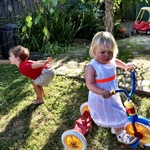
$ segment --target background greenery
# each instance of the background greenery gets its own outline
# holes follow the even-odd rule
[[[80,1],[75,3],[71,3],[67,2],[61,3],[59,2],[57,5],[57,1],[51,1],[47,0],[49,1],[44,1],[41,3],[37,3],[37,8],[35,12],[31,12],[29,15],[25,16],[20,16],[18,19],[17,23],[19,27],[19,41],[20,45],[27,47],[32,51],[36,51],[44,53],[44,52],[51,53],[51,51],[47,51],[46,47],[50,46],[52,44],[66,45],[72,43],[72,42],[74,38],[78,38],[91,39],[96,32],[99,31],[104,30],[103,21],[103,13],[100,13],[98,5],[94,5]]]

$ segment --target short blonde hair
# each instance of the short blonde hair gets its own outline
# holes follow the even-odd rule
[[[9,50],[9,54],[12,53],[15,57],[19,57],[21,61],[24,61],[28,59],[29,55],[29,50],[26,48],[20,45],[13,47]]]
[[[111,33],[106,31],[104,31],[96,33],[92,40],[89,52],[91,57],[97,58],[96,57],[96,56],[98,49],[99,45],[102,49],[106,50],[114,52],[113,53],[113,57],[115,58],[117,56],[118,52],[118,47],[115,39],[114,38],[114,37]]]

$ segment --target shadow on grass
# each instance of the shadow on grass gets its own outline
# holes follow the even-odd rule
[[[21,76],[17,78],[17,80],[12,81],[3,91],[2,93],[0,105],[0,111],[1,115],[7,114],[9,111],[18,105],[18,103],[25,99],[29,94],[29,90],[31,94],[31,90],[26,87],[26,83],[30,82],[25,78]]]
[[[64,100],[61,102],[66,104],[62,107],[64,107],[61,112],[61,115],[59,119],[61,120],[57,129],[51,134],[50,135],[45,144],[42,148],[42,150],[52,149],[54,148],[60,150],[64,149],[64,147],[61,140],[61,137],[64,132],[71,129],[74,129],[75,123],[76,120],[81,116],[80,113],[80,107],[83,103],[87,101],[88,95],[88,89],[86,88],[84,79],[79,78],[75,77],[65,76],[66,78],[71,79],[73,80],[71,84],[70,85],[74,86],[75,82],[74,83],[75,80],[81,83],[81,84],[78,88],[72,89],[72,87],[66,91],[62,92],[60,96],[56,97],[55,101],[50,105],[52,105],[54,109],[58,107],[58,101],[60,101],[61,97],[61,95],[66,95],[66,93],[69,95],[70,99],[68,100]],[[83,136],[86,138],[87,142],[87,150],[102,150],[107,148],[108,150],[115,149],[115,148],[119,149],[121,145],[120,144],[116,139],[116,136],[112,136],[110,132],[110,129],[102,127],[99,127],[93,122],[91,127],[88,133],[85,135]],[[48,111],[51,112],[52,110],[52,108],[47,107]]]
[[[32,131],[29,126],[30,126],[30,120],[31,122],[32,113],[39,107],[37,106],[33,106],[35,105],[31,104],[26,107],[13,118],[10,121],[7,125],[4,131],[0,133],[0,144],[1,150],[12,149],[19,149],[19,147],[23,148],[23,145],[26,146],[26,139],[31,135]]]
[[[82,104],[83,103],[87,101],[87,98],[88,93],[87,93],[87,89],[84,84],[83,79],[72,77],[64,76],[68,79],[72,79],[72,83],[69,83],[71,87],[65,91],[60,94],[60,97],[56,97],[55,102],[52,103],[52,106],[55,108],[59,107],[57,103],[60,101],[61,97],[61,95],[69,95],[69,99],[62,100],[61,104],[62,103],[65,103],[63,107],[59,118],[60,120],[59,126],[58,127],[53,134],[51,134],[42,149],[42,150],[53,149],[63,150],[64,147],[61,141],[61,137],[64,131],[65,132],[67,130],[73,129],[75,124],[75,122],[80,116],[80,107]],[[81,83],[79,87],[77,88],[73,85],[76,84],[75,80]],[[51,112],[51,109],[47,108],[49,112]],[[87,94],[85,94],[86,92]],[[75,88],[72,88],[73,87]]]
[[[69,130],[74,128],[75,121],[80,117],[80,107],[83,103],[87,101],[88,94],[88,90],[85,85],[85,80],[76,77],[60,76],[56,76],[53,81],[53,85],[50,91],[48,89],[47,100],[53,98],[53,101],[47,101],[43,108],[46,114],[48,115],[46,119],[43,115],[41,120],[45,120],[45,124],[46,122],[52,120],[53,125],[52,123],[52,128],[46,124],[43,125],[46,130],[39,130],[39,133],[43,133],[44,136],[38,141],[35,142],[40,150],[54,150],[52,149],[62,150],[64,147],[61,141],[61,136],[65,130]],[[27,142],[28,138],[36,136],[33,132],[35,128],[31,129],[30,127],[31,117],[36,108],[32,107],[32,105],[24,106],[22,111],[17,111],[17,115],[13,118],[11,120],[7,125],[4,131],[0,133],[0,147],[5,148],[1,150],[10,149],[25,149],[33,146]],[[11,109],[15,108],[20,101],[30,95],[30,89],[27,88],[27,84],[29,86],[27,79],[23,78],[20,75],[12,77],[16,80],[10,82],[9,80],[10,85],[6,86],[7,88],[3,90],[4,98],[6,98],[0,108],[0,112],[4,115],[8,113]],[[109,129],[99,127],[93,123],[93,124],[89,132],[85,137],[87,140],[87,150],[102,150],[106,149],[108,150],[115,149],[113,150],[120,149],[120,145],[117,141],[115,136],[112,136]],[[47,138],[45,134],[48,133],[49,129],[52,130]],[[39,146],[38,144],[39,142],[43,143]],[[25,88],[22,92],[22,87],[26,88],[26,91]],[[46,141],[42,142],[46,137]],[[8,76],[4,79],[7,80]],[[35,150],[37,147],[32,149]],[[48,96],[49,93],[50,98]]]
[[[0,76],[1,74],[0,82],[0,114],[2,115],[6,114],[12,109],[18,105],[18,103],[25,99],[29,94],[29,90],[30,92],[31,90],[29,87],[29,79],[26,78],[22,76],[23,75],[19,72],[17,67],[12,65],[0,65],[1,69],[1,70]]]
[[[61,150],[65,147],[62,144],[61,139],[61,135],[66,131],[74,128],[75,122],[80,116],[80,110],[79,112],[80,107],[83,103],[87,101],[88,93],[88,91],[86,87],[83,79],[73,78],[75,77],[68,77],[68,76],[65,78],[76,80],[82,84],[77,88],[73,89],[72,88],[72,87],[66,91],[62,92],[60,96],[56,97],[55,101],[52,104],[54,108],[54,109],[58,107],[58,101],[60,101],[61,97],[61,95],[65,95],[66,93],[71,96],[69,100],[64,100],[60,103],[65,103],[64,107],[61,112],[60,121],[57,129],[51,134],[50,135],[45,144],[42,148],[42,150],[52,149],[54,148],[60,150]],[[111,134],[110,132],[110,128],[99,127],[93,123],[89,131],[85,136],[85,137],[87,141],[87,150],[103,150],[105,149],[110,150],[114,149],[114,150],[118,149],[123,150],[128,150],[128,147],[123,145],[117,141],[116,136]],[[70,85],[74,86],[75,83],[73,81]],[[52,108],[46,108],[49,109],[49,112],[53,111],[50,109]],[[139,150],[142,148],[138,148]]]

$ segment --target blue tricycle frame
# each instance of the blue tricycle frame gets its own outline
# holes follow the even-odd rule
[[[133,94],[134,94],[136,87],[136,80],[134,70],[130,70],[131,75],[132,79],[132,87],[130,93],[123,89],[115,90],[114,93],[121,92],[123,92],[127,98],[127,99],[124,103],[126,110],[129,116],[128,117],[128,118],[131,123],[126,126],[126,130],[129,134],[133,135],[139,139],[129,147],[132,148],[136,148],[139,146],[137,145],[144,146],[150,146],[150,120],[148,118],[142,117],[137,114],[135,109],[134,107],[134,103],[130,99]]]

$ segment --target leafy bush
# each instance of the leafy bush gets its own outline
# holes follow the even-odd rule
[[[85,9],[87,10],[74,10],[71,14],[73,15],[71,15],[76,27],[79,27],[76,34],[75,33],[75,38],[83,38],[91,40],[94,35],[97,31],[104,30],[104,28],[102,24],[103,22],[102,18],[100,18],[98,14],[91,10]]]
[[[121,51],[120,49],[117,57],[124,62],[126,62],[127,63],[129,59],[133,59],[134,57],[134,56],[131,50],[125,49],[121,49]]]
[[[18,21],[19,28],[20,34],[20,44],[24,46],[29,48],[32,51],[46,52],[44,51],[50,52],[51,50],[48,51],[48,45],[49,45],[57,43],[57,45],[62,44],[66,44],[71,43],[74,37],[76,38],[80,38],[91,39],[96,32],[105,29],[103,28],[102,27],[102,18],[100,18],[100,14],[98,12],[95,8],[90,9],[86,9],[86,7],[80,7],[85,5],[77,5],[78,9],[73,9],[69,12],[70,8],[69,7],[65,7],[68,9],[64,9],[63,5],[61,4],[59,8],[54,4],[50,5],[47,0],[42,2],[44,3],[38,3],[36,11],[32,13],[25,17],[21,16]]]
[[[59,11],[57,14],[57,16],[53,16],[51,15],[48,17],[50,21],[48,23],[48,29],[50,33],[51,37],[51,40],[49,41],[54,42],[63,43],[67,43],[71,41],[72,41],[72,40],[74,36],[75,31],[76,33],[75,28],[75,26],[73,22],[72,23],[72,18],[68,15],[62,11]]]
[[[105,29],[103,24],[103,19],[104,13],[100,12],[99,7],[100,6],[89,2],[86,3],[82,2],[75,2],[77,3],[68,4],[68,3],[63,6],[63,8],[66,13],[70,13],[72,20],[75,24],[76,31],[75,38],[80,38],[89,39],[91,40],[94,34],[97,32]]]
[[[47,29],[46,28],[44,24],[44,18],[42,16],[38,15],[38,13],[36,12],[29,16],[25,17],[21,17],[18,22],[19,22],[18,25],[19,23],[19,27],[20,35],[19,33],[20,39],[20,44],[24,46],[29,48],[32,51],[38,51],[38,49],[39,49],[48,41],[50,37],[48,35],[49,34],[47,30],[47,35],[47,37],[44,33],[44,28],[46,32]],[[38,19],[38,24],[37,22]]]

